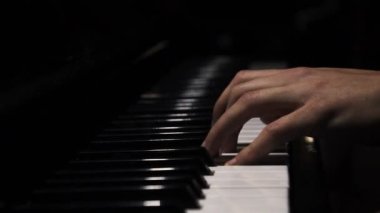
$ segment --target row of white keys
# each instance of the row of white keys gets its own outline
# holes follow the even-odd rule
[[[196,210],[188,210],[187,213],[244,213],[248,212],[273,213],[285,213],[289,212],[288,203],[288,190],[289,186],[287,166],[219,166],[211,168],[216,172],[213,176],[206,176],[206,179],[210,185],[210,189],[204,190],[206,198],[200,201],[201,208]],[[238,143],[245,144],[252,142],[254,138],[256,138],[260,131],[265,125],[259,119],[255,118],[247,122],[240,133]]]

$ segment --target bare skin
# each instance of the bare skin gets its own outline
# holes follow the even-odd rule
[[[318,136],[320,133],[338,128],[361,126],[370,126],[380,121],[380,72],[365,70],[334,68],[295,68],[286,70],[240,71],[225,89],[214,106],[212,127],[204,141],[203,145],[213,157],[222,152],[235,151],[238,133],[246,122],[253,117],[260,117],[267,125],[252,144],[246,147],[233,159],[229,161],[227,165],[249,164],[269,153],[278,143],[284,143],[303,136]]]

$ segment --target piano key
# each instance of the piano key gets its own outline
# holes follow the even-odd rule
[[[253,142],[258,136],[266,124],[265,124],[258,118],[253,118],[246,122],[246,123],[241,130],[238,137],[237,152],[238,152],[246,146]],[[286,148],[286,144],[278,144],[275,148],[270,155],[272,156],[264,157],[263,162],[265,164],[267,164],[269,158],[268,157],[276,158],[278,158],[279,162],[285,162],[288,157],[287,151]]]
[[[241,187],[239,188],[252,187],[288,187],[289,185],[287,172],[287,168],[283,165],[279,166],[247,166],[222,166],[210,167],[216,174],[212,176],[205,176],[206,179],[212,187],[220,188]]]
[[[136,105],[141,104],[152,104],[152,105],[164,103],[170,104],[174,105],[178,103],[186,103],[197,104],[199,103],[203,105],[213,105],[214,103],[213,97],[212,99],[200,97],[194,98],[188,98],[168,97],[169,96],[162,97],[159,92],[155,91],[155,92],[150,91],[152,92],[148,92],[141,95],[139,100],[136,103]],[[124,113],[131,114],[128,110]],[[120,114],[121,117],[124,114]]]
[[[56,179],[52,178],[45,181],[47,188],[56,187],[66,188],[75,187],[75,188],[84,186],[86,187],[90,186],[94,187],[103,186],[124,186],[147,185],[164,185],[173,184],[177,185],[180,184],[187,185],[191,188],[198,198],[204,198],[204,195],[202,191],[202,188],[196,180],[192,177],[188,175],[178,175],[174,176],[147,176],[135,177],[103,178],[94,177],[90,178],[76,178]]]
[[[191,188],[185,184],[167,184],[165,185],[146,185],[124,186],[118,186],[114,187],[108,186],[78,187],[56,188],[48,187],[36,190],[33,193],[34,197],[34,201],[41,202],[56,202],[60,203],[67,202],[68,204],[73,201],[89,201],[89,200],[97,202],[117,200],[121,199],[131,201],[143,201],[159,199],[164,200],[176,200],[184,208],[198,208],[199,206],[197,197]]]
[[[118,139],[122,140],[125,139],[152,139],[157,138],[161,139],[168,138],[181,138],[185,137],[189,138],[199,138],[199,140],[201,140],[206,136],[207,132],[203,131],[168,131],[164,132],[146,133],[102,133],[98,135],[97,134],[97,139],[102,139],[107,140]]]
[[[238,139],[238,143],[244,145],[249,144],[258,136],[261,131],[265,126],[265,124],[258,118],[252,118],[245,124],[239,134]]]
[[[111,123],[116,126],[116,125],[121,126],[126,126],[130,125],[135,127],[138,126],[142,126],[142,127],[146,126],[150,124],[152,126],[160,126],[165,125],[163,126],[172,125],[178,126],[187,125],[202,125],[206,124],[206,125],[210,124],[210,118],[206,117],[191,117],[183,118],[179,117],[177,118],[172,118],[152,119],[148,119],[150,120],[144,119],[125,119],[121,120],[121,119],[112,121],[114,122]]]
[[[178,131],[195,131],[206,132],[209,127],[209,125],[180,125],[182,126],[177,126],[151,127],[117,127],[107,128],[103,130],[103,133],[141,133],[139,134],[148,133],[146,134],[153,133],[159,133],[163,132],[163,133],[167,132]]]
[[[187,158],[200,158],[203,162],[209,166],[214,165],[214,162],[203,147],[197,147],[193,148],[173,149],[164,149],[142,150],[135,150],[127,149],[119,150],[121,149],[115,150],[111,150],[103,151],[105,150],[93,151],[83,151],[79,153],[77,160],[92,160],[115,159],[141,159],[149,157],[150,158],[180,158],[178,157]]]
[[[250,164],[251,165],[283,165],[287,163],[288,159],[288,153],[284,153],[280,152],[279,153],[273,152]],[[223,165],[237,155],[239,153],[222,153],[221,156],[218,157],[214,160],[217,165]]]
[[[51,203],[35,202],[22,205],[15,207],[12,212],[21,213],[78,213],[82,212],[91,213],[102,213],[106,212],[119,213],[131,212],[148,213],[184,213],[185,211],[181,204],[174,200],[163,200],[157,199],[155,200],[137,201],[133,201],[123,200],[99,202],[87,201],[72,201],[69,203]]]
[[[117,169],[110,168],[87,170],[83,170],[63,169],[58,171],[54,173],[54,179],[59,180],[73,179],[80,180],[84,179],[86,180],[90,179],[103,178],[126,178],[135,177],[144,178],[159,177],[163,176],[167,177],[178,176],[189,176],[195,181],[203,188],[208,188],[209,186],[205,178],[200,172],[194,165],[184,165],[179,167],[153,168],[141,168],[133,169],[129,168]]]
[[[141,150],[150,149],[156,149],[163,148],[161,149],[172,148],[192,148],[197,147],[203,142],[197,138],[180,138],[182,139],[174,138],[174,139],[170,138],[168,139],[157,139],[125,140],[104,140],[94,141],[89,144],[89,150],[98,149],[106,150],[123,149]]]
[[[203,126],[208,125],[211,123],[211,119],[205,120],[189,120],[191,119],[183,120],[169,120],[165,121],[163,120],[154,122],[156,121],[148,122],[150,121],[145,122],[133,121],[114,121],[112,124],[113,127],[126,128],[132,127],[133,128],[155,128],[160,127],[181,126],[187,126],[198,125]]]
[[[144,112],[153,112],[158,113],[156,112],[163,113],[183,113],[187,112],[192,113],[190,112],[203,113],[210,113],[212,110],[212,106],[198,106],[194,105],[196,106],[181,106],[170,108],[169,108],[166,106],[148,107],[150,106],[145,107],[139,106],[135,106],[134,108],[130,108],[129,111],[129,112],[133,113],[135,112],[139,113]]]
[[[211,175],[212,172],[202,159],[198,158],[156,158],[158,159],[152,158],[145,158],[141,159],[116,160],[80,160],[70,161],[68,166],[72,169],[83,170],[87,170],[107,168],[117,169],[128,168],[155,168],[172,167],[184,165],[195,165],[194,169],[197,169],[201,174],[206,175]]]
[[[137,115],[141,114],[145,112],[153,112],[155,111],[151,109],[155,107],[164,108],[175,110],[178,107],[182,107],[186,108],[186,107],[198,109],[209,108],[214,103],[211,103],[209,99],[206,103],[206,101],[197,101],[197,99],[192,99],[192,101],[187,101],[185,102],[177,100],[169,100],[163,101],[158,99],[154,100],[149,99],[147,100],[141,100],[136,104],[130,107],[127,113],[130,114],[136,110]]]
[[[195,112],[187,113],[156,113],[148,112],[144,112],[142,113],[132,113],[120,115],[117,119],[155,119],[174,118],[185,118],[202,117],[206,117],[206,118],[210,116],[208,113],[193,113]]]
[[[147,186],[102,187],[87,187],[73,188],[51,189],[49,188],[37,190],[33,192],[33,201],[47,204],[52,203],[57,203],[69,205],[73,202],[84,201],[90,201],[98,203],[113,201],[120,201],[124,200],[129,201],[138,201],[142,202],[155,200],[172,201],[176,201],[180,207],[194,209],[199,207],[198,199],[192,191],[187,185],[145,185]]]
[[[195,98],[191,99],[168,99],[164,100],[160,99],[141,99],[136,103],[135,107],[139,106],[143,106],[145,108],[147,107],[158,106],[156,105],[170,107],[176,106],[189,107],[196,105],[199,106],[208,107],[213,104],[210,100],[201,100],[198,98]]]

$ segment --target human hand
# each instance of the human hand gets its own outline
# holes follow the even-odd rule
[[[212,156],[216,156],[220,153],[232,151],[236,148],[238,134],[244,124],[252,117],[260,117],[267,125],[253,143],[243,149],[234,159],[230,160],[227,164],[249,164],[269,153],[278,143],[284,143],[303,136],[317,136],[323,132],[345,127],[368,126],[380,121],[380,73],[374,71],[337,68],[295,68],[284,70],[246,71],[239,72],[222,93],[214,107],[212,127],[202,145],[207,149]]]

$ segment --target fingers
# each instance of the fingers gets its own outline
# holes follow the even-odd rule
[[[222,115],[211,128],[205,140],[202,145],[208,150],[211,156],[215,156],[219,154],[219,151],[222,144],[234,143],[234,141],[229,141],[232,140],[232,136],[238,132],[243,124],[244,124],[251,115],[248,109],[249,107],[247,103],[242,104],[237,104],[233,106],[228,110],[224,113]],[[235,144],[230,144],[232,148]]]
[[[248,164],[252,163],[266,155],[272,150],[279,144],[288,142],[294,139],[307,135],[313,134],[318,131],[315,127],[319,124],[323,123],[322,120],[326,118],[324,118],[323,114],[319,113],[319,109],[316,109],[310,105],[306,105],[293,112],[278,119],[266,126],[256,139],[255,141],[245,148],[233,159],[226,163],[228,165],[233,165]]]
[[[231,88],[235,85],[263,77],[275,74],[279,72],[279,70],[264,70],[266,71],[261,70],[261,71],[257,70],[253,71],[254,70],[248,70],[246,71],[240,71],[233,79],[219,97],[214,106],[212,124],[216,124],[215,123],[220,117],[224,112],[226,109],[231,90]]]
[[[236,147],[236,139],[238,134],[242,127],[250,118],[268,114],[269,113],[278,107],[282,107],[286,105],[292,104],[292,98],[286,97],[283,94],[287,92],[285,88],[277,87],[275,88],[265,89],[246,93],[220,117],[211,129],[202,145],[209,151],[212,156],[216,156],[219,152],[219,150],[230,150],[234,147]]]

